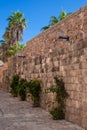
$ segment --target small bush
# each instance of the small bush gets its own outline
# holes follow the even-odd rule
[[[18,91],[19,78],[19,76],[17,74],[13,76],[10,84],[11,90],[12,95],[15,97],[17,97]]]
[[[29,87],[28,85],[29,89],[29,91],[32,95],[34,104],[32,104],[36,107],[38,107],[40,104],[40,92],[41,90],[40,81],[36,79],[35,80],[31,80],[29,83]]]
[[[24,79],[19,79],[19,76],[18,75],[14,75],[12,78],[11,85],[10,83],[11,91],[11,92],[13,96],[18,96],[19,95],[21,99],[21,100],[25,100],[26,98],[26,88],[28,88],[30,93],[31,93],[33,101],[34,104],[32,104],[36,107],[38,107],[40,104],[40,92],[41,90],[40,81],[36,79],[29,81],[29,82]]]
[[[24,101],[26,98],[26,93],[27,81],[24,79],[20,79],[18,86],[18,93],[22,101]]]
[[[51,114],[53,119],[56,120],[60,120],[65,119],[65,114],[62,107],[60,106],[55,108],[51,111],[50,110],[50,114]]]

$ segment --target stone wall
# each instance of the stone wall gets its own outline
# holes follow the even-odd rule
[[[63,77],[65,84],[66,89],[70,96],[69,97],[66,102],[66,120],[70,121],[79,125],[87,129],[87,6],[86,6],[75,13],[66,18],[46,31],[42,33],[28,42],[27,46],[23,52],[22,53],[21,51],[22,55],[16,56],[12,59],[11,60],[9,64],[8,70],[4,72],[4,77],[3,82],[4,84],[7,80],[5,75],[9,74],[9,79],[13,74],[18,73],[21,77],[26,79],[29,80],[34,78],[38,78],[42,80],[41,106],[47,110],[48,110],[56,105],[54,100],[56,96],[52,93],[48,93],[50,94],[45,93],[45,90],[55,84],[54,79],[55,76],[63,76]],[[67,36],[69,36],[70,40],[68,41],[67,41],[63,39],[59,39],[59,36],[62,31],[62,35]]]
[[[4,78],[2,77],[4,76],[3,73],[5,71],[7,71],[8,67],[8,63],[6,63],[1,66],[0,67],[0,89],[3,89],[4,87],[4,85],[2,85],[3,81]],[[7,89],[5,84],[5,91]],[[8,78],[8,75],[7,76]],[[5,77],[6,79],[6,76]]]

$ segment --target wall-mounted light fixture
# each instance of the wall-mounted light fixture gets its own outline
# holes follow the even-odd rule
[[[21,53],[17,53],[17,56],[20,58],[25,58],[26,56]]]
[[[59,36],[59,39],[67,39],[65,40],[69,41],[69,36]]]
[[[65,36],[62,30],[60,29],[59,29],[57,34],[59,39],[66,39],[64,40],[69,41],[69,36]]]

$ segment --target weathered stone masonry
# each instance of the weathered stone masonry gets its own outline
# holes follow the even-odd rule
[[[4,78],[3,79],[4,74],[2,74],[6,71],[5,70],[7,71],[8,67],[8,63],[5,64],[1,66],[0,67],[0,89],[4,88],[3,87],[2,83]],[[5,90],[7,89],[6,87]],[[6,74],[6,73],[5,72],[5,74]],[[8,78],[8,75],[7,76]],[[6,78],[6,77],[5,76],[5,78]],[[6,86],[6,85],[5,84],[5,86]]]
[[[21,53],[25,56],[19,57],[17,56],[11,59],[10,58],[9,66],[7,70],[5,70],[4,74],[3,83],[5,88],[5,86],[8,78],[6,78],[8,73],[10,79],[13,74],[17,73],[23,78],[27,78],[25,79],[29,80],[33,78],[38,78],[42,80],[42,87],[41,102],[41,106],[46,109],[48,110],[54,106],[56,105],[54,100],[55,96],[54,94],[50,93],[49,94],[45,93],[45,89],[50,87],[50,86],[54,85],[54,76],[59,76],[59,75],[63,76],[63,77],[65,84],[66,89],[70,95],[66,102],[66,120],[70,121],[79,125],[87,129],[87,6],[85,6],[85,7],[63,20],[46,31],[42,33],[28,42],[27,46],[23,52]],[[64,35],[70,37],[70,41],[69,42],[65,40],[61,40],[58,38],[60,29],[61,29]]]

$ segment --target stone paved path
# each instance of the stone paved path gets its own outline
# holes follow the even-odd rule
[[[8,93],[7,93],[0,91],[0,130],[83,130],[85,129],[78,127],[80,126],[74,125],[71,123],[64,121],[66,120],[60,121],[56,121],[52,120],[50,114],[44,110],[40,108],[32,108],[32,106],[27,102],[23,101],[23,103],[21,100],[20,102],[18,98],[14,98]]]

